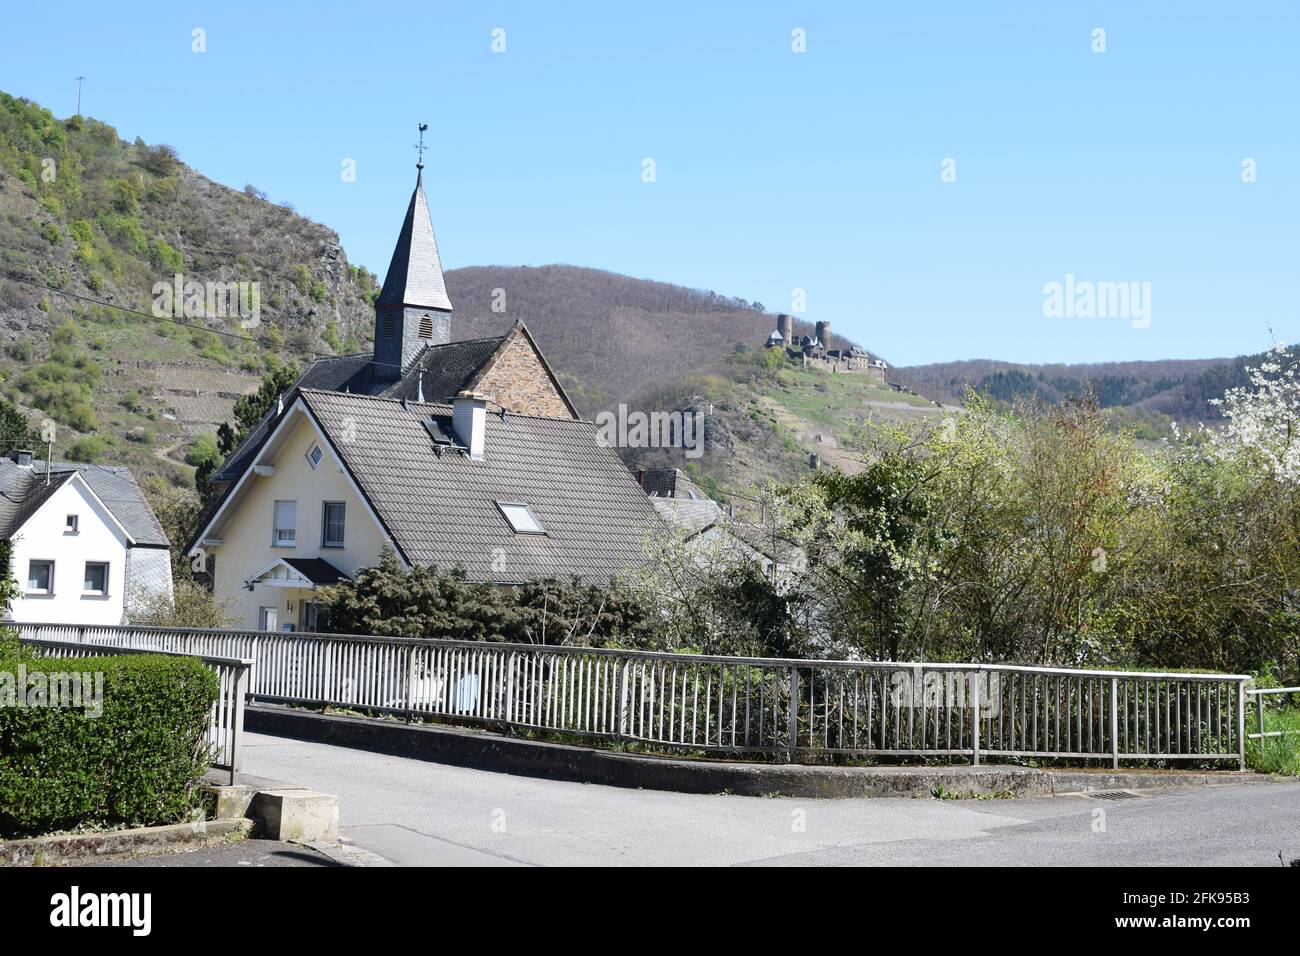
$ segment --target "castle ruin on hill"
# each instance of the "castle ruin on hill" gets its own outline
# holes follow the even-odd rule
[[[844,349],[830,349],[826,347],[830,332],[830,322],[816,321],[814,335],[795,338],[793,334],[793,318],[787,314],[778,314],[776,327],[766,341],[767,348],[783,348],[789,361],[833,373],[846,372],[865,375],[885,385],[887,365],[883,360],[873,358],[867,351],[855,346]]]

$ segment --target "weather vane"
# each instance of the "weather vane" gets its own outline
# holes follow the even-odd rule
[[[418,153],[417,169],[423,170],[423,153],[425,149],[423,141],[423,135],[428,128],[428,124],[422,123],[418,125],[419,135],[419,142],[415,147]]]

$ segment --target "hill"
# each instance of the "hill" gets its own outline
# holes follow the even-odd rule
[[[762,305],[701,290],[570,265],[550,265],[539,267],[484,266],[450,270],[445,276],[454,307],[452,338],[465,339],[503,334],[517,318],[526,322],[584,415],[633,399],[651,385],[680,382],[689,374],[713,368],[726,355],[763,343],[774,327],[775,319]],[[795,321],[796,334],[812,334],[813,323]],[[834,346],[853,344],[832,335]]]
[[[370,330],[374,276],[349,264],[334,232],[269,201],[252,186],[241,192],[216,184],[184,165],[169,146],[122,142],[112,127],[88,117],[60,120],[38,105],[0,93],[0,387],[4,395],[35,418],[49,417],[59,425],[56,453],[79,460],[112,459],[184,485],[189,479],[182,457],[190,440],[230,417],[232,399],[254,387],[275,355],[362,348]],[[237,316],[214,320],[182,318],[198,328],[151,318],[155,282],[171,282],[177,272],[196,282],[259,282],[260,326],[246,330]],[[135,311],[124,312],[97,305],[96,299]]]
[[[77,460],[113,460],[185,488],[191,479],[185,458],[190,445],[232,417],[233,399],[253,389],[273,362],[302,364],[315,354],[367,351],[370,347],[377,278],[363,267],[350,265],[336,234],[248,186],[241,192],[213,182],[184,164],[170,146],[123,142],[111,126],[89,117],[58,118],[38,105],[0,93],[0,391],[33,419],[51,418],[59,425],[56,453]],[[788,382],[751,408],[749,353],[765,340],[776,320],[756,302],[564,264],[539,267],[480,266],[449,271],[445,277],[454,303],[453,337],[463,339],[499,334],[518,318],[527,322],[581,410],[587,417],[623,403],[646,409],[680,406],[707,394],[717,401],[714,432],[760,476],[787,472],[807,457],[804,450],[758,426],[766,413],[786,422],[796,434],[817,427],[813,418],[774,409]],[[152,317],[155,282],[170,282],[176,273],[199,284],[257,281],[259,322],[248,329],[238,316],[182,315],[176,322]],[[811,323],[796,322],[796,334],[812,333]]]
[[[186,166],[169,146],[122,141],[111,126],[90,118],[59,119],[36,104],[0,93],[0,392],[34,419],[49,417],[59,424],[56,454],[77,460],[122,462],[184,488],[192,481],[186,451],[232,417],[233,399],[254,389],[270,366],[370,348],[377,278],[364,267],[351,265],[335,232],[269,200],[257,188],[229,189]],[[1169,419],[1212,420],[1216,411],[1205,403],[1242,378],[1248,359],[1037,366],[983,360],[891,370],[892,389],[859,375],[834,375],[790,365],[761,347],[776,321],[758,302],[566,264],[537,267],[477,266],[447,272],[456,340],[500,334],[519,318],[527,323],[581,411],[587,418],[625,405],[643,411],[693,410],[706,415],[711,453],[700,460],[657,449],[624,449],[629,466],[682,465],[709,488],[742,491],[763,478],[788,478],[808,468],[809,456],[852,467],[840,441],[856,423],[872,419],[910,419],[958,402],[969,384],[1005,401],[1029,393],[1054,403],[1091,385],[1118,418],[1163,435]],[[198,283],[258,282],[258,323],[251,327],[238,315],[153,318],[154,284],[178,274]],[[812,333],[811,323],[795,321],[795,334]],[[855,344],[832,335],[832,348]],[[401,210],[391,210],[395,235]]]
[[[1167,435],[1170,420],[1182,423],[1217,422],[1221,415],[1209,400],[1221,397],[1226,389],[1247,382],[1246,368],[1260,364],[1262,354],[1219,359],[1147,361],[1081,364],[1024,364],[987,360],[975,360],[904,367],[893,370],[895,379],[929,398],[946,402],[959,401],[968,387],[981,391],[1000,401],[1009,402],[1021,397],[1034,397],[1052,404],[1091,389],[1103,407],[1112,410],[1116,422],[1130,424],[1151,435]]]

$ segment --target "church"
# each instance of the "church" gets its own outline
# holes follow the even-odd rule
[[[510,586],[543,576],[605,585],[645,562],[646,544],[661,526],[656,511],[615,452],[600,441],[594,424],[581,419],[528,329],[519,321],[504,336],[454,341],[453,305],[448,295],[420,167],[375,310],[374,343],[371,352],[315,361],[211,478],[218,493],[203,515],[187,553],[211,574],[216,595],[230,603],[244,628],[265,630],[314,630],[316,623],[315,589],[350,578],[389,548],[406,567],[421,564],[464,568],[471,580]]]

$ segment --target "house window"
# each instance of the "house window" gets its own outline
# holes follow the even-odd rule
[[[329,548],[342,548],[344,545],[345,503],[341,502],[324,502],[323,506],[322,535],[322,546]]]
[[[28,578],[26,592],[37,594],[51,594],[54,575],[54,561],[32,560],[29,563]]]
[[[274,504],[273,529],[273,546],[282,547],[294,547],[296,540],[296,501],[288,500],[276,500]]]
[[[499,502],[495,503],[515,532],[525,534],[546,534],[545,530],[527,504],[515,502]]]
[[[308,461],[313,469],[317,468],[323,457],[323,451],[318,443],[313,443],[306,455]]]
[[[83,586],[83,594],[102,595],[107,594],[108,586],[109,564],[105,562],[86,562]]]
[[[431,339],[433,335],[432,319],[429,315],[425,315],[420,318],[419,333],[419,337],[423,339]]]
[[[70,534],[74,534],[78,533],[79,525],[79,518],[77,514],[67,514],[65,520],[65,533]]]

